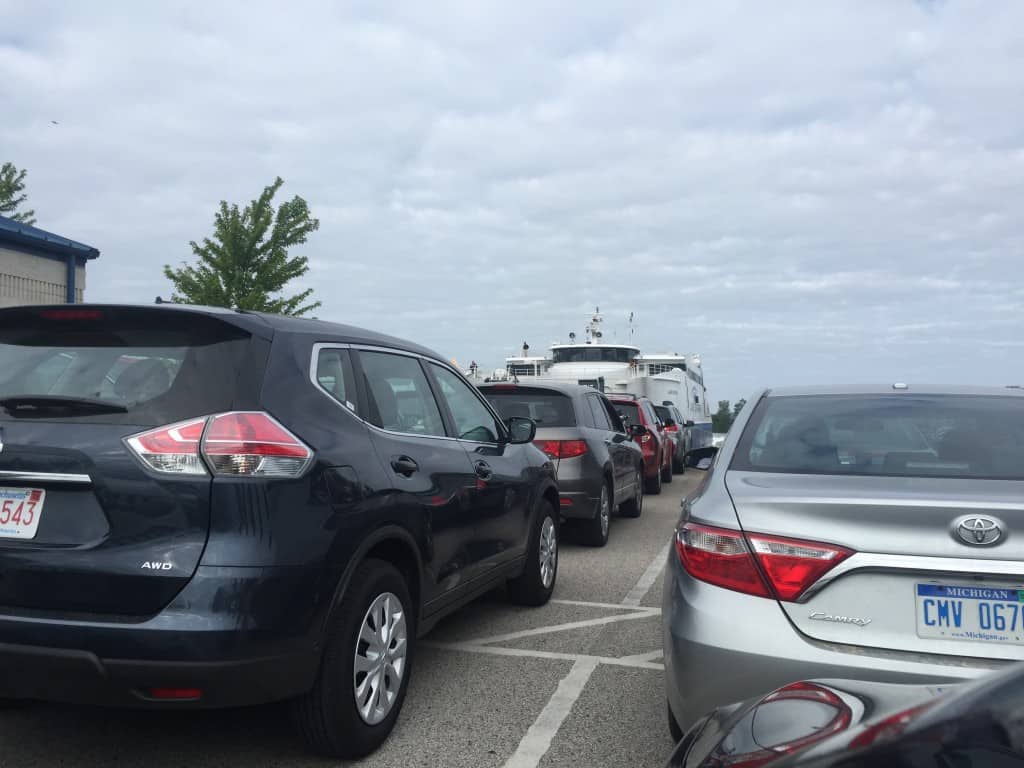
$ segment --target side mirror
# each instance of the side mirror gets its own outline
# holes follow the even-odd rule
[[[531,419],[523,417],[509,417],[505,422],[509,432],[510,437],[509,442],[512,444],[524,444],[533,442],[536,434],[536,423]]]
[[[688,428],[693,427],[695,426],[695,422],[691,420],[686,420],[684,424],[684,426]]]
[[[719,447],[709,446],[690,450],[684,456],[683,460],[685,468],[692,468],[702,470],[706,470],[710,468],[713,461],[719,450]]]

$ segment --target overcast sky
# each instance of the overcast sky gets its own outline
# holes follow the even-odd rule
[[[761,385],[896,380],[1004,384],[1024,381],[1024,2],[608,2],[432,2],[222,3],[56,2],[0,0],[0,158],[29,170],[29,191],[39,226],[99,247],[103,255],[88,267],[89,301],[148,301],[172,293],[160,267],[191,258],[187,242],[208,235],[218,200],[246,202],[280,174],[286,195],[305,196],[322,226],[305,247],[311,270],[296,288],[315,287],[322,317],[409,337],[460,361],[494,367],[527,340],[535,351],[582,328],[593,305],[606,313],[606,338],[624,340],[630,311],[644,351],[701,352],[710,399],[738,399]]]

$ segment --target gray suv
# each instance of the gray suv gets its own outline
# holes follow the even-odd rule
[[[504,419],[517,417],[533,419],[537,427],[535,443],[552,461],[556,468],[562,516],[578,527],[586,544],[603,547],[608,539],[611,515],[617,505],[622,516],[637,517],[641,514],[643,501],[642,453],[623,425],[615,409],[603,394],[592,388],[575,384],[547,382],[527,385],[499,383],[481,385],[480,390]]]
[[[677,734],[714,707],[756,696],[799,679],[846,678],[898,683],[934,683],[963,680],[1024,657],[1024,391],[1008,389],[960,389],[894,386],[768,390],[749,400],[711,464],[714,447],[689,452],[687,466],[710,469],[707,478],[685,502],[664,579],[663,632],[670,725]]]

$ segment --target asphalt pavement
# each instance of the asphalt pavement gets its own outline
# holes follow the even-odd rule
[[[673,751],[665,719],[659,611],[663,565],[681,499],[701,477],[693,470],[666,486],[660,496],[647,496],[641,519],[613,518],[608,546],[595,550],[574,541],[569,530],[563,536],[555,597],[546,607],[529,609],[510,605],[497,590],[446,619],[422,640],[403,713],[388,742],[378,752],[357,764],[362,767],[499,768],[550,768],[583,765],[593,768],[659,768]],[[321,767],[339,763],[308,756],[294,737],[285,707],[279,705],[217,712],[163,713],[94,709],[34,703],[0,711],[0,765],[4,768],[111,768],[117,766],[216,768],[231,766]]]

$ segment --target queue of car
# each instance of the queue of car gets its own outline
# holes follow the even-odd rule
[[[316,753],[347,758],[363,756],[386,740],[403,706],[419,638],[442,617],[501,584],[520,605],[543,606],[555,591],[562,522],[595,547],[607,544],[613,514],[638,518],[645,498],[687,467],[708,473],[684,503],[665,572],[662,611],[668,722],[678,744],[672,766],[858,765],[981,765],[1022,752],[1020,670],[969,683],[1024,658],[1024,514],[1024,392],[1012,390],[891,387],[767,390],[750,399],[721,447],[689,447],[678,410],[635,396],[558,382],[472,384],[440,355],[414,344],[349,326],[249,312],[165,305],[19,307],[0,310],[0,700],[36,699],[163,710],[203,709],[288,700],[303,741]]]

